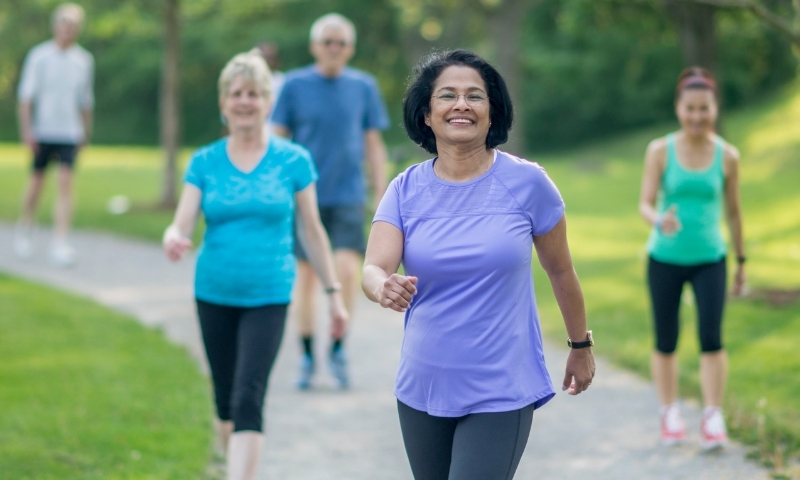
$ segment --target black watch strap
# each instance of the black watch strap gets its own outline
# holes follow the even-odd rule
[[[573,349],[577,349],[586,348],[594,345],[593,337],[592,335],[592,330],[588,330],[587,341],[575,342],[568,338],[567,343],[568,347]]]

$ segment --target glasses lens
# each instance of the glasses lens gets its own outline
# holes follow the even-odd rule
[[[333,45],[336,45],[340,47],[345,47],[347,43],[343,40],[324,39],[323,44],[327,47],[329,47]]]

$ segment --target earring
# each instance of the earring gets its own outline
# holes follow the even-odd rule
[[[220,114],[220,118],[222,125],[227,126],[227,119],[223,116],[225,115]]]

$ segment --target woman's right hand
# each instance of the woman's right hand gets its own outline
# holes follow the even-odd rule
[[[668,236],[673,236],[682,229],[682,225],[677,215],[677,208],[675,205],[671,205],[667,211],[660,215],[656,225],[662,233]]]
[[[183,236],[174,227],[170,227],[165,233],[162,244],[165,254],[170,261],[176,262],[182,259],[185,254],[194,246],[190,239]]]
[[[387,308],[403,313],[410,307],[413,296],[417,293],[416,285],[418,281],[417,277],[409,276],[404,276],[396,273],[389,276],[375,291],[375,296],[382,307]]]

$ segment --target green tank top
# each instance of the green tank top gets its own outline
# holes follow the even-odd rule
[[[681,265],[694,265],[719,261],[726,254],[726,246],[721,233],[722,198],[724,193],[723,141],[718,138],[712,164],[704,170],[690,170],[683,167],[678,160],[676,150],[674,133],[667,136],[667,157],[656,209],[660,214],[666,211],[674,204],[677,209],[677,216],[682,225],[682,230],[671,236],[665,235],[658,228],[653,227],[647,245],[647,249],[651,257],[658,261]]]

